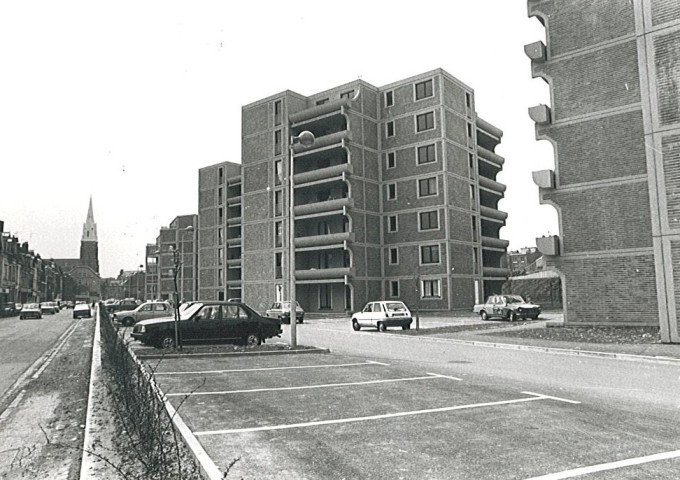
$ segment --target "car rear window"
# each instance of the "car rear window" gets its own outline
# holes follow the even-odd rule
[[[386,309],[391,312],[398,311],[406,311],[406,307],[403,303],[399,302],[391,302],[386,304]]]

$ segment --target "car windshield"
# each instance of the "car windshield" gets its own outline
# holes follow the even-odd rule
[[[406,307],[403,303],[399,302],[390,302],[385,305],[388,312],[394,312],[407,311]]]
[[[282,302],[281,304],[281,308],[285,310],[286,309],[290,309],[290,301],[286,301],[288,302]],[[300,307],[299,302],[296,302],[296,308],[298,308]]]
[[[505,296],[507,303],[524,303],[524,301],[522,297],[520,296]]]
[[[39,305],[37,304],[28,304],[24,305],[24,308],[29,309],[34,309],[39,308]]]

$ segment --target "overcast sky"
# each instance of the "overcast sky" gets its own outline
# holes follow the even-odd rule
[[[198,169],[224,161],[240,162],[241,106],[288,89],[307,96],[359,78],[378,87],[440,67],[474,89],[478,115],[505,131],[497,152],[507,159],[499,180],[508,186],[499,208],[510,214],[500,236],[510,241],[510,250],[535,245],[535,237],[557,232],[557,215],[551,206],[541,206],[530,172],[554,167],[552,146],[535,140],[534,125],[527,115],[527,107],[549,102],[549,90],[543,79],[531,79],[530,62],[523,52],[523,45],[546,38],[539,21],[528,18],[525,0],[448,0],[417,2],[383,1],[185,1],[35,1],[0,2],[0,60],[3,86],[0,90],[0,217],[6,229],[45,258],[77,258],[90,195],[98,228],[100,272],[104,277],[116,276],[120,269],[132,270],[144,263],[144,249],[176,215],[197,213]]]

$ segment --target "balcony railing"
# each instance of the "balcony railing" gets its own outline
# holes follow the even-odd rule
[[[242,217],[240,216],[236,217],[231,217],[227,219],[227,225],[231,226],[232,225],[240,225],[242,221]]]
[[[317,235],[298,237],[295,240],[295,247],[300,248],[329,245],[340,244],[346,241],[353,241],[355,237],[354,232],[342,232],[340,233],[321,235]]]
[[[501,239],[492,237],[482,236],[481,239],[482,246],[485,247],[505,249],[510,245],[508,240]]]
[[[343,198],[301,205],[295,207],[294,212],[296,217],[310,214],[319,213],[336,210],[340,210],[344,207],[353,207],[354,203],[353,198]]]
[[[350,174],[353,173],[353,168],[352,164],[347,163],[319,169],[294,175],[295,186],[316,181],[340,176],[344,173]]]
[[[333,279],[339,279],[352,274],[352,269],[349,267],[344,267],[340,268],[315,269],[303,270],[296,270],[295,275],[297,280],[310,280]]]
[[[500,129],[492,125],[486,121],[479,117],[477,117],[477,128],[499,139],[503,136],[503,131]]]
[[[507,213],[499,210],[481,205],[480,210],[482,217],[487,217],[492,219],[504,221],[507,219],[508,215]]]
[[[303,152],[308,152],[339,143],[343,140],[351,140],[351,135],[349,130],[343,130],[335,133],[317,137],[316,138],[313,145],[306,147],[298,143],[293,146],[293,149],[296,154]]]
[[[229,246],[236,246],[241,245],[242,239],[239,237],[234,237],[236,238],[231,238],[227,239],[226,244]]]
[[[484,277],[497,277],[508,278],[508,270],[504,268],[492,267],[483,266],[482,272]]]
[[[506,189],[505,185],[499,182],[490,179],[481,175],[478,177],[479,185],[481,186],[499,193],[503,193]]]
[[[504,165],[505,159],[501,156],[481,146],[477,146],[478,157],[482,158],[501,167]]]
[[[327,103],[309,108],[289,115],[289,121],[294,124],[315,118],[334,111],[339,111],[344,106],[349,106],[351,102],[350,99],[343,98],[327,102]]]

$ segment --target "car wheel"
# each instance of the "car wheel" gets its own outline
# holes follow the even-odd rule
[[[252,333],[245,337],[244,339],[244,343],[248,346],[253,346],[260,345],[262,342],[260,335],[257,333]]]
[[[532,320],[535,320],[539,318],[539,315],[534,315],[530,317]]]
[[[360,331],[361,327],[357,320],[355,319],[353,319],[352,322],[352,327],[354,331]]]
[[[410,325],[403,325],[402,328],[402,330],[408,330],[410,329]]]
[[[510,311],[508,314],[508,321],[511,322],[515,321],[516,319],[516,315],[514,311]]]
[[[377,326],[379,332],[384,332],[386,331],[386,327],[384,323],[383,322],[379,322]]]
[[[485,311],[481,311],[480,314],[481,318],[483,321],[487,321],[489,319],[488,315]]]
[[[302,324],[303,323],[303,319],[301,319],[296,323]]]
[[[161,349],[169,349],[174,347],[174,337],[169,334],[164,334],[158,339],[157,344]]]
[[[19,317],[21,321],[22,320],[25,318],[22,316]]]
[[[127,317],[122,320],[122,324],[127,327],[131,326],[134,324],[134,320],[130,317]]]

